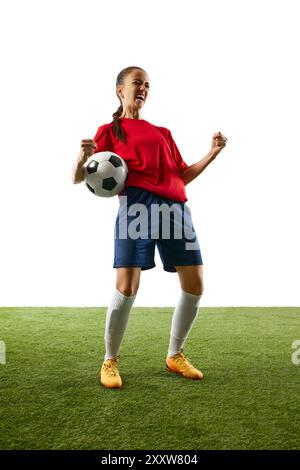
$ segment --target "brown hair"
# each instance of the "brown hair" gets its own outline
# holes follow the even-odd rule
[[[113,113],[112,118],[113,116],[113,131],[114,135],[118,138],[124,143],[125,143],[125,134],[123,129],[120,123],[119,119],[123,112],[123,107],[122,102],[116,91],[116,93],[118,98],[121,104],[120,105],[117,110]],[[137,66],[130,66],[121,70],[118,75],[116,81],[116,87],[124,84],[124,81],[127,75],[133,71],[137,69],[141,70],[145,72],[145,70]]]

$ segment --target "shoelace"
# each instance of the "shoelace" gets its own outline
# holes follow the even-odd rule
[[[106,363],[105,363],[103,367],[107,375],[111,376],[115,376],[119,375],[119,373],[117,369],[117,362],[115,361],[110,361]]]
[[[177,363],[181,365],[185,364],[184,365],[190,368],[194,368],[187,358],[181,353],[178,353],[178,356],[173,356],[173,360]]]

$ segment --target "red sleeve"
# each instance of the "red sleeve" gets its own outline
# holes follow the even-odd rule
[[[98,129],[95,135],[93,140],[94,140],[96,144],[96,148],[95,153],[105,151],[111,151],[112,144],[110,139],[109,132],[106,125],[101,125]]]
[[[169,140],[173,157],[174,157],[175,161],[180,172],[181,173],[188,165],[183,159],[175,142],[173,138],[170,129],[169,131]]]

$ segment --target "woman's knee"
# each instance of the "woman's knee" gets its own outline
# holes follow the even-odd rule
[[[130,296],[136,295],[138,290],[138,286],[134,285],[121,285],[117,284],[116,286],[117,290],[125,296],[129,297]]]
[[[187,266],[185,267],[177,267],[177,269],[182,290],[191,294],[196,295],[202,295],[204,290],[203,277],[203,267],[201,266],[193,267],[195,266]]]
[[[194,282],[181,285],[183,291],[187,292],[194,295],[202,295],[204,290],[203,282],[200,279],[198,283],[195,279]]]
[[[131,296],[136,295],[139,287],[140,278],[140,274],[141,270],[138,268],[118,268],[116,284],[116,287],[119,292],[126,296]]]

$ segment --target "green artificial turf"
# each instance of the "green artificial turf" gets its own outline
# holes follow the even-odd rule
[[[300,308],[200,308],[200,313],[187,341],[184,352],[194,365],[202,369],[205,375],[204,381],[192,381],[165,371],[165,358],[168,346],[170,326],[173,308],[133,308],[121,351],[120,370],[124,385],[123,389],[108,390],[99,385],[97,376],[104,354],[104,342],[105,308],[27,308],[0,308],[0,339],[6,343],[6,365],[0,363],[0,449],[170,449],[300,449],[300,365],[294,365],[291,360],[293,340],[300,339]]]

